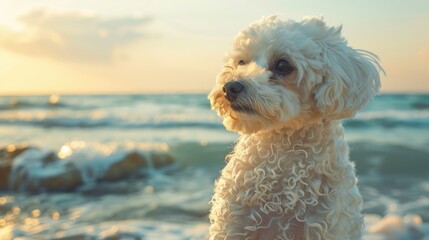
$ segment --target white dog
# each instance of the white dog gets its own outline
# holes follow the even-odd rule
[[[363,222],[361,211],[362,199],[357,187],[354,166],[350,161],[341,123],[342,118],[352,117],[372,99],[380,87],[379,71],[383,71],[376,56],[369,52],[350,48],[342,36],[340,27],[328,27],[321,18],[308,18],[300,22],[280,20],[276,17],[268,17],[251,25],[236,36],[232,49],[228,52],[223,70],[218,76],[216,85],[209,95],[212,107],[223,117],[223,123],[227,129],[241,134],[232,153],[227,158],[228,162],[215,184],[215,192],[212,199],[210,239],[288,239],[303,240],[336,239],[341,240],[360,239]]]

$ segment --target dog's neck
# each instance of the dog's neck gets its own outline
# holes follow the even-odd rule
[[[249,152],[249,148],[251,153],[259,155],[258,161],[267,161],[280,155],[301,155],[308,160],[315,158],[319,159],[328,157],[323,154],[327,153],[331,153],[334,149],[339,147],[339,151],[346,154],[347,149],[343,134],[343,128],[340,121],[334,120],[326,120],[298,129],[293,129],[286,127],[274,130],[246,135],[241,136],[235,148],[235,152]],[[329,158],[333,161],[339,157],[333,154]],[[302,159],[301,157],[292,158],[296,160]],[[260,163],[255,162],[254,164],[258,164]]]
[[[275,139],[289,139],[291,143],[301,142],[306,143],[314,142],[316,137],[330,138],[333,134],[337,137],[342,137],[343,129],[340,121],[336,120],[322,120],[320,121],[306,125],[302,125],[302,127],[296,128],[292,128],[288,126],[268,131],[263,131],[259,132],[249,135],[250,137],[255,138],[262,140],[262,139],[267,140],[264,142],[270,142],[272,143],[280,141]]]

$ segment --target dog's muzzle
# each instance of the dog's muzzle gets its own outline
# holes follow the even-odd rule
[[[223,88],[223,91],[225,95],[225,98],[230,102],[232,102],[236,100],[238,96],[242,93],[244,89],[244,85],[238,81],[233,81],[226,83]]]

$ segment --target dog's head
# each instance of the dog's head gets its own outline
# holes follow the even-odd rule
[[[367,103],[377,92],[380,86],[379,70],[382,70],[375,55],[369,52],[361,50],[356,50],[348,46],[346,41],[341,35],[341,27],[328,27],[321,18],[308,18],[300,22],[290,21],[282,21],[275,17],[268,17],[251,25],[239,33],[234,40],[232,49],[227,53],[223,70],[218,76],[216,85],[209,95],[212,107],[224,118],[223,123],[227,129],[245,134],[285,127],[296,128],[326,119],[337,119],[351,117]]]

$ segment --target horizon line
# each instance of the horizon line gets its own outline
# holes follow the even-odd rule
[[[45,91],[39,92],[8,92],[4,93],[0,92],[0,97],[9,97],[30,96],[50,96],[54,95],[65,96],[91,95],[159,95],[165,95],[184,94],[182,95],[191,94],[208,94],[211,90],[202,90],[200,91],[132,91],[108,92],[110,91],[102,92],[43,92]],[[381,91],[376,95],[382,95],[386,94],[393,95],[425,95],[429,94],[429,91],[390,91]]]

